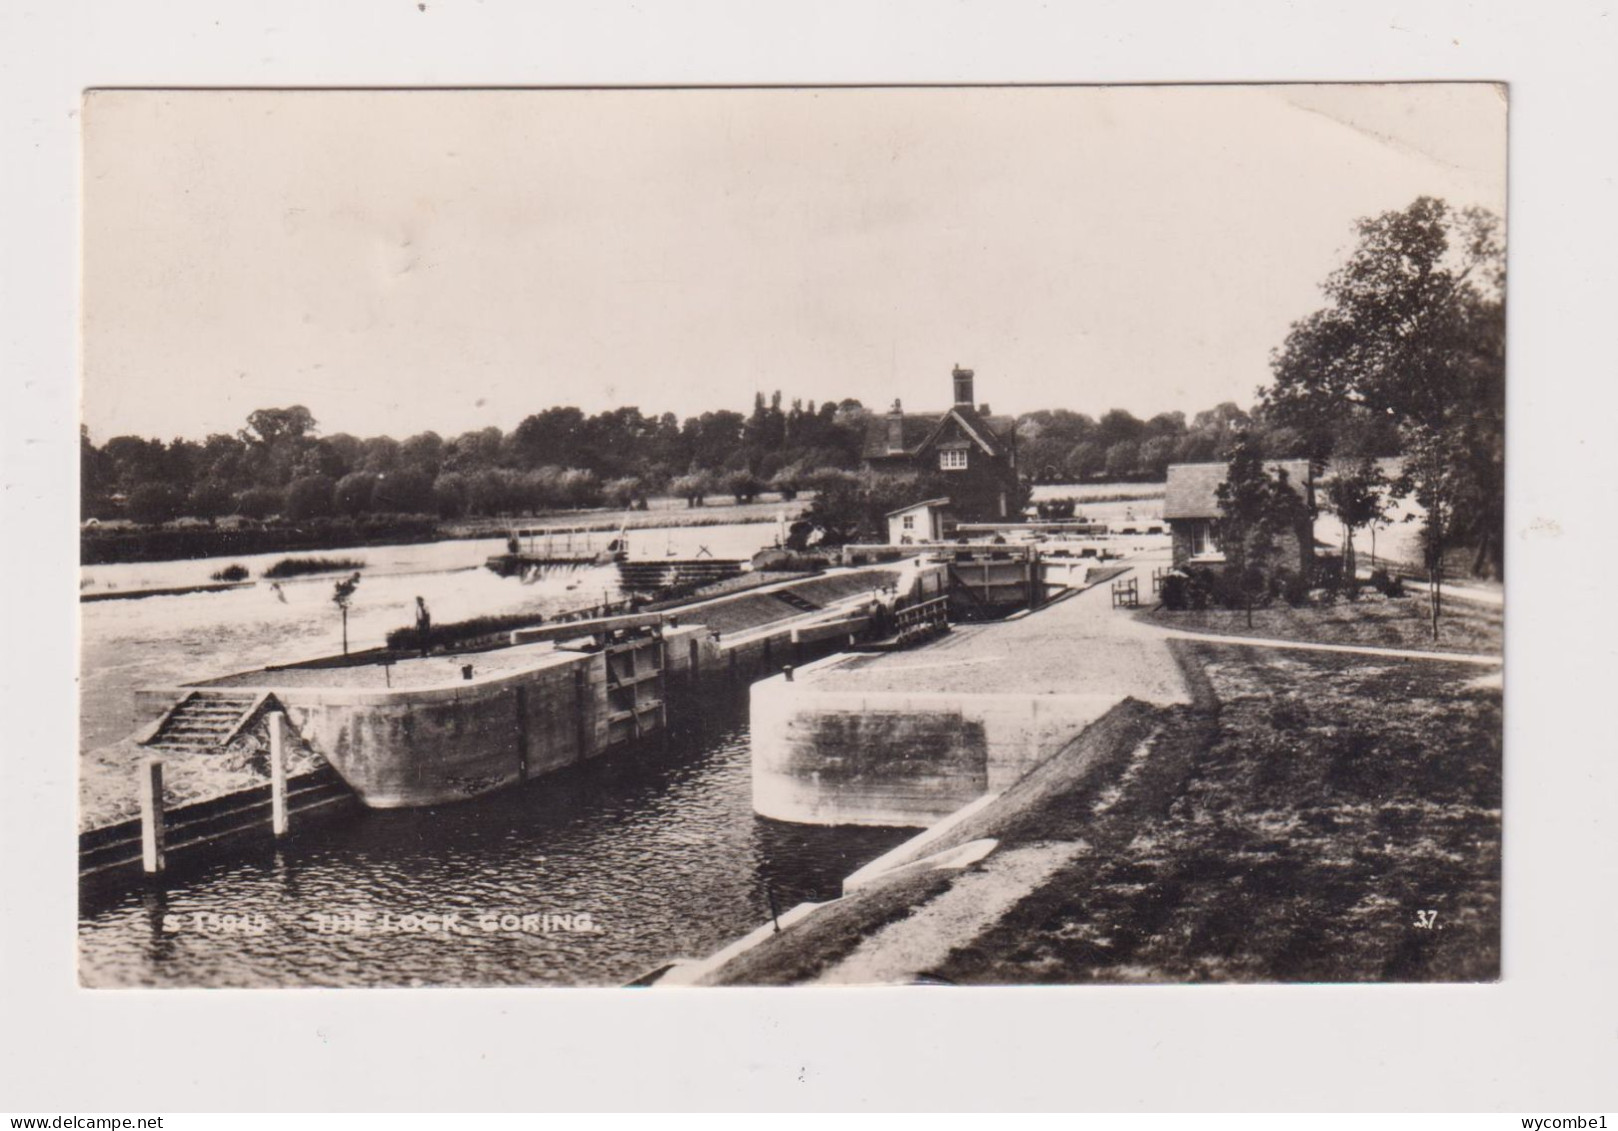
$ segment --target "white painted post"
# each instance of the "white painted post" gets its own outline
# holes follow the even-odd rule
[[[162,762],[156,758],[148,758],[138,773],[138,790],[141,818],[143,871],[148,874],[161,873],[165,867],[165,851]]]
[[[277,710],[267,715],[270,740],[270,766],[273,834],[278,837],[286,834],[288,827],[286,766],[284,733],[285,715]]]

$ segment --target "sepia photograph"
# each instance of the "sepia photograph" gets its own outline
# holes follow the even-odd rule
[[[83,988],[997,986],[1493,982],[1501,976],[1506,522],[1507,87],[1491,82],[1245,85],[861,86],[461,89],[93,89],[82,96],[77,973]]]

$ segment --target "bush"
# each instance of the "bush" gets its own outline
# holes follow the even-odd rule
[[[725,488],[740,505],[753,502],[765,486],[762,480],[750,471],[739,470],[729,473],[725,478]]]
[[[1291,570],[1279,570],[1271,579],[1271,591],[1273,596],[1278,596],[1293,607],[1300,607],[1308,604],[1310,591],[1308,582],[1301,573]]]
[[[534,627],[545,623],[545,617],[536,613],[479,616],[465,621],[430,625],[427,645],[429,649],[459,646],[508,633],[514,629]],[[386,647],[394,651],[413,650],[421,648],[421,636],[418,628],[414,624],[389,631],[385,638]]]
[[[440,475],[433,484],[432,493],[434,510],[441,519],[451,520],[461,518],[468,512],[468,487],[465,475],[455,472],[447,472]]]
[[[686,501],[688,506],[693,508],[704,504],[706,495],[712,493],[715,489],[713,478],[707,472],[694,472],[674,478],[669,485],[670,492]]]
[[[432,481],[423,472],[407,469],[389,472],[377,477],[372,493],[371,504],[372,509],[379,512],[406,514],[427,513],[432,507]]]
[[[244,516],[259,520],[265,520],[281,512],[284,506],[284,493],[276,488],[262,486],[251,488],[241,493],[236,500],[236,510]]]
[[[188,496],[185,505],[185,513],[201,518],[213,519],[229,514],[234,500],[227,484],[217,479],[207,479],[195,485]]]
[[[174,520],[183,512],[184,499],[175,489],[163,484],[144,484],[135,488],[130,494],[126,505],[129,516],[137,522],[145,524],[159,524]]]
[[[344,476],[337,481],[334,491],[334,507],[338,513],[352,518],[356,518],[370,511],[372,507],[376,476],[366,472],[356,472]]]
[[[264,572],[263,576],[268,579],[281,579],[311,574],[333,572],[346,572],[362,569],[365,564],[364,559],[334,558],[312,558],[286,558],[275,563]]]
[[[633,509],[644,501],[646,490],[643,482],[639,477],[630,476],[613,479],[607,482],[602,489],[606,503],[614,508]]]
[[[334,509],[334,481],[325,475],[314,475],[299,478],[293,481],[287,490],[285,508],[287,516],[294,521],[332,516]]]
[[[801,469],[795,465],[778,470],[769,480],[768,484],[769,488],[779,493],[780,497],[786,501],[792,501],[796,499],[800,488]]]
[[[1406,595],[1405,589],[1401,578],[1392,575],[1384,568],[1378,568],[1370,574],[1369,584],[1375,589],[1386,597],[1393,598],[1402,597]]]
[[[249,578],[249,570],[242,565],[234,563],[211,574],[212,580],[223,582],[238,582]]]
[[[1190,606],[1191,594],[1191,579],[1182,573],[1174,572],[1164,576],[1162,580],[1161,595],[1163,606],[1172,611],[1184,611]]]

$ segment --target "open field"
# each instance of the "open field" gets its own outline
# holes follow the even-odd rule
[[[795,518],[813,497],[813,492],[805,491],[795,501],[786,501],[771,493],[751,503],[736,503],[730,498],[712,497],[700,507],[691,508],[681,499],[669,497],[652,498],[646,511],[603,508],[545,513],[521,517],[463,519],[440,524],[443,537],[457,539],[502,536],[515,527],[526,529],[562,528],[614,531],[625,525],[631,530],[650,528],[678,528],[745,523],[773,523],[783,511],[789,520]]]
[[[1503,655],[1503,609],[1464,600],[1445,600],[1436,642],[1432,637],[1426,594],[1418,593],[1402,598],[1389,599],[1367,588],[1356,602],[1340,600],[1332,605],[1293,607],[1280,602],[1253,610],[1251,628],[1244,610],[1217,609],[1172,611],[1160,607],[1141,610],[1134,615],[1147,623],[1192,632],[1325,643]]]
[[[945,921],[950,891],[967,886],[1006,905],[986,924],[965,915],[941,955],[875,955],[914,978],[961,984],[1028,984],[1089,982],[1486,981],[1499,975],[1501,750],[1501,693],[1478,683],[1476,669],[1437,662],[1392,661],[1181,642],[1174,648],[1198,694],[1195,705],[1164,709],[1127,701],[992,804],[928,847],[937,852],[987,837],[999,841],[995,853],[959,872],[907,869],[857,892],[719,970],[717,980],[738,984],[779,984],[838,976],[860,960],[872,963],[870,938],[879,934],[902,941],[906,921]],[[1032,883],[1001,862],[1044,859]]]
[[[1035,502],[1070,499],[1086,503],[1163,499],[1167,485],[1162,481],[1141,483],[1115,482],[1060,484],[1056,483],[1037,484],[1032,488],[1031,501]]]

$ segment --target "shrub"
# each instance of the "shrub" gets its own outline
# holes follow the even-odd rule
[[[514,629],[533,627],[545,623],[545,617],[536,613],[479,616],[465,621],[430,625],[427,647],[431,649],[459,646],[508,633]],[[385,638],[386,646],[392,650],[414,650],[422,647],[419,629],[414,624],[389,631]]]
[[[389,472],[376,478],[370,505],[375,511],[402,514],[428,513],[432,506],[432,480],[420,471],[406,469]]]
[[[790,501],[795,500],[800,489],[802,470],[798,465],[793,465],[777,470],[768,483],[769,488],[777,492],[783,500]]]
[[[284,506],[284,493],[277,488],[262,486],[251,488],[241,493],[236,500],[236,508],[239,513],[247,517],[259,520],[267,519],[281,512]]]
[[[606,502],[612,507],[630,509],[636,507],[645,498],[645,485],[640,478],[631,476],[609,480],[602,489]]]
[[[685,499],[689,508],[704,505],[706,495],[715,491],[713,479],[708,473],[699,471],[676,477],[669,485],[670,492],[676,496]]]
[[[334,507],[337,512],[348,517],[356,518],[370,511],[372,507],[376,477],[369,472],[355,472],[344,476],[337,481],[334,491]]]
[[[365,564],[364,559],[334,558],[285,558],[275,563],[264,572],[263,576],[268,579],[280,579],[317,573],[354,571],[363,568]]]
[[[468,511],[468,487],[465,475],[455,472],[446,472],[437,477],[433,485],[432,492],[434,510],[440,518],[448,520],[462,518]]]
[[[1191,578],[1181,573],[1176,572],[1165,575],[1162,580],[1161,595],[1163,605],[1171,611],[1184,611],[1189,607],[1191,598]]]
[[[752,503],[764,487],[763,481],[749,470],[738,470],[730,473],[725,477],[725,488],[739,504]]]
[[[1386,597],[1395,598],[1405,596],[1405,589],[1401,578],[1392,575],[1384,568],[1378,568],[1371,573],[1368,583],[1375,589]]]
[[[211,574],[211,580],[225,582],[237,582],[247,579],[249,575],[248,569],[242,565],[234,563]]]
[[[185,505],[186,513],[200,518],[213,519],[228,514],[232,508],[233,499],[227,484],[220,479],[206,479],[195,485],[188,496]]]
[[[174,520],[183,512],[184,499],[175,489],[163,484],[142,484],[131,491],[126,505],[129,516],[138,522],[145,524],[158,524]]]
[[[1272,577],[1272,594],[1279,597],[1295,608],[1306,605],[1309,600],[1309,584],[1301,573],[1291,570],[1280,570]]]
[[[333,494],[336,483],[325,475],[303,476],[293,481],[287,490],[285,508],[287,516],[294,521],[331,516],[334,508]]]

